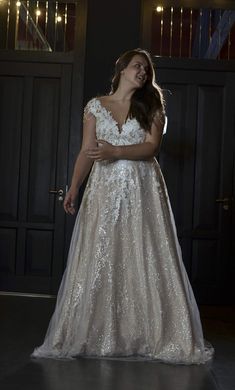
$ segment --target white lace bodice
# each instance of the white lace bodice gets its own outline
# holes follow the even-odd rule
[[[122,159],[120,160],[108,160],[96,161],[93,165],[86,189],[87,197],[85,197],[87,209],[91,211],[94,207],[93,200],[93,195],[94,191],[102,191],[106,188],[105,202],[112,206],[112,213],[104,214],[105,220],[104,224],[117,222],[121,207],[126,216],[131,213],[133,208],[131,204],[135,195],[136,189],[143,185],[146,178],[156,174],[154,166],[158,163],[154,159],[148,160],[128,160]],[[146,133],[140,126],[139,122],[135,118],[129,119],[124,123],[120,132],[118,124],[113,117],[111,112],[104,107],[98,98],[93,98],[87,104],[84,111],[84,117],[89,119],[90,114],[94,115],[96,119],[96,134],[97,140],[102,139],[114,145],[130,145],[144,142]]]
[[[120,133],[117,121],[113,118],[112,113],[103,106],[98,98],[92,98],[87,104],[84,110],[84,117],[88,116],[90,113],[94,115],[96,119],[96,135],[97,139],[101,139],[106,141],[114,145],[127,145],[136,144],[144,142],[146,134],[145,130],[141,128],[139,122],[134,118],[128,118],[126,122],[122,126],[122,130]]]

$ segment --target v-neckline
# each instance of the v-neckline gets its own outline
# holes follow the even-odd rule
[[[128,117],[127,117],[125,122],[122,124],[121,124],[115,119],[113,114],[111,110],[110,111],[107,107],[106,108],[100,100],[101,99],[97,98],[96,99],[100,105],[100,106],[109,116],[114,123],[115,123],[118,130],[119,134],[121,134],[123,130],[123,126],[131,119]]]

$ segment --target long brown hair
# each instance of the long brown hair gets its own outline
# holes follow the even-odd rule
[[[136,118],[140,124],[143,129],[150,131],[153,120],[157,112],[161,113],[161,117],[164,116],[164,101],[162,91],[161,89],[155,81],[155,73],[152,61],[149,53],[142,49],[138,48],[126,52],[121,55],[118,59],[115,65],[115,73],[112,79],[111,90],[110,94],[112,94],[117,90],[119,83],[122,70],[126,68],[132,59],[136,55],[141,55],[147,62],[148,66],[147,75],[147,79],[145,83],[142,88],[137,89],[134,93],[131,98],[130,110],[128,116],[132,118]]]

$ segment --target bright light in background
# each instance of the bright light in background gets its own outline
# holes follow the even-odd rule
[[[62,17],[60,16],[61,15],[57,16],[57,22],[61,22],[62,21]]]
[[[38,9],[35,11],[37,16],[40,16],[41,15],[41,11]]]
[[[157,6],[156,9],[157,12],[159,13],[163,11],[163,7],[161,6]]]
[[[17,1],[16,4],[17,7],[20,7],[21,6],[21,2],[19,1]]]

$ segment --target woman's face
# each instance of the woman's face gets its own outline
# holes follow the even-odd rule
[[[132,86],[136,88],[142,88],[145,83],[146,82],[149,69],[149,67],[148,63],[144,57],[140,55],[134,55],[129,63],[126,68],[125,67],[121,73],[122,79],[122,80],[129,83]]]

